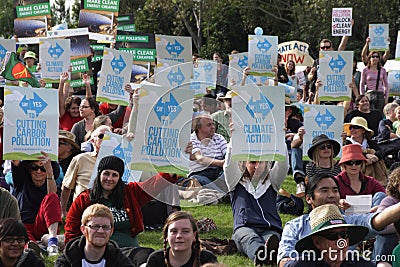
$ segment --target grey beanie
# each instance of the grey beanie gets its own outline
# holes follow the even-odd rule
[[[124,173],[124,164],[123,160],[115,156],[111,155],[112,156],[107,156],[102,158],[99,163],[98,166],[98,171],[99,175],[103,170],[109,169],[114,170],[118,172],[120,176],[121,179]]]

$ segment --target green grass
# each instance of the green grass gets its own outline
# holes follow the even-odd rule
[[[217,226],[217,230],[207,233],[201,233],[200,237],[203,238],[217,237],[221,239],[231,239],[233,223],[233,219],[230,204],[220,203],[216,205],[191,207],[188,202],[182,201],[182,209],[191,213],[196,219],[200,219],[206,217],[213,219]],[[156,231],[146,231],[138,235],[140,245],[146,247],[151,247],[155,249],[161,249],[163,244],[161,237],[161,230]],[[255,266],[246,256],[240,254],[224,256],[218,256],[218,261],[230,267],[238,267]],[[282,187],[291,193],[295,193],[296,185],[291,175],[288,175],[284,181]],[[280,213],[283,225],[288,221],[296,217]],[[46,267],[54,266],[55,257],[47,258],[45,260]]]

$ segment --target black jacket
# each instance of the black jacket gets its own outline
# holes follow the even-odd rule
[[[85,236],[81,236],[74,239],[69,242],[66,246],[63,253],[56,261],[54,266],[73,267],[81,267],[84,256],[83,250],[85,246],[86,240]],[[106,261],[106,267],[112,267],[116,266],[121,267],[128,267],[132,266],[130,259],[122,253],[118,246],[114,241],[110,240],[107,246],[103,257]]]
[[[45,267],[45,265],[41,259],[37,257],[33,251],[34,250],[26,249],[28,250],[24,250],[22,254],[19,258],[15,266],[16,267]],[[0,267],[3,267],[3,265],[0,260]]]

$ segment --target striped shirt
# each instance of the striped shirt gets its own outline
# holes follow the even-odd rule
[[[306,176],[310,177],[316,174],[323,173],[328,174],[333,177],[338,175],[341,171],[341,169],[337,162],[335,164],[333,169],[331,168],[325,168],[317,166],[314,162],[309,162],[306,166]]]

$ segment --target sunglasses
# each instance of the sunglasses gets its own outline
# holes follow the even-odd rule
[[[59,142],[58,146],[59,144],[59,146],[64,145],[68,145],[68,143],[66,142]]]
[[[97,137],[100,139],[103,139],[105,135],[104,133],[100,133],[100,135],[99,133]]]
[[[326,144],[322,145],[318,148],[321,150],[328,149],[332,149],[332,145],[330,144]]]
[[[329,49],[332,47],[330,46],[321,46],[320,49],[322,50]]]
[[[1,242],[4,242],[10,244],[14,243],[14,241],[17,241],[18,244],[21,244],[26,242],[26,239],[23,237],[6,237],[2,239],[1,238]]]
[[[371,56],[371,58],[378,58],[380,57],[376,55],[372,55],[374,56]]]
[[[329,240],[334,241],[339,239],[339,237],[340,235],[340,238],[347,239],[349,236],[348,231],[343,231],[339,232],[328,232],[319,234],[319,236],[321,236]]]
[[[351,125],[349,128],[350,130],[354,129],[358,130],[356,129],[363,129],[363,127],[355,125]]]
[[[354,161],[347,161],[346,160],[345,165],[350,166],[357,165],[361,165],[363,161],[361,160],[356,160]]]
[[[40,166],[36,164],[32,164],[31,166],[31,170],[34,171],[42,170],[40,171],[45,172],[46,172],[46,170],[44,166]]]

